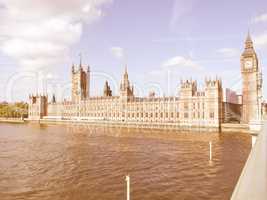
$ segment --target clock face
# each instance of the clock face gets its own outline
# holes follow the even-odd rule
[[[253,61],[249,60],[245,62],[245,69],[251,69],[253,66],[252,62]]]

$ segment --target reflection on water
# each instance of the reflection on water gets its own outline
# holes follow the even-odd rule
[[[97,127],[87,127],[58,125],[42,126],[30,124],[24,125],[0,124],[0,200],[14,200],[19,199],[38,200],[126,200],[126,188],[125,175],[129,174],[131,178],[131,200],[148,200],[207,199],[217,200],[229,199],[243,167],[250,150],[250,137],[245,134],[234,134],[177,133],[169,131],[113,129]],[[209,141],[213,141],[213,161],[209,163]]]

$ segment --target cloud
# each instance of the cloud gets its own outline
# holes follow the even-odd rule
[[[110,50],[113,56],[119,59],[123,59],[125,57],[125,53],[123,48],[119,47],[112,47]]]
[[[186,58],[182,56],[177,56],[169,59],[162,63],[162,65],[158,68],[151,71],[146,74],[143,75],[143,79],[147,80],[149,75],[149,80],[153,80],[156,81],[169,79],[170,76],[178,77],[185,76],[189,77],[192,76],[192,70],[198,71],[197,75],[202,74],[203,70],[203,69],[198,63],[193,60]],[[177,81],[176,78],[175,81]]]
[[[257,16],[251,20],[253,21],[251,22],[256,23],[267,22],[267,13],[263,13],[265,14],[262,14],[258,16]]]
[[[200,66],[194,61],[190,59],[185,58],[181,56],[178,56],[171,58],[168,60],[164,62],[162,66],[165,68],[174,67],[187,68],[200,69]]]
[[[259,35],[255,37],[255,44],[258,48],[262,48],[267,47],[267,32],[264,33]]]
[[[239,55],[239,50],[232,48],[223,48],[216,51],[223,56],[228,58],[231,57],[235,57]]]
[[[83,28],[85,24],[89,24],[103,16],[102,6],[103,6],[112,1],[110,0],[55,0],[22,0],[0,0],[0,50],[7,55],[16,60],[17,63],[24,68],[33,70],[51,67],[53,68],[59,64],[64,62],[69,58],[71,46],[77,43],[80,39],[83,32]]]

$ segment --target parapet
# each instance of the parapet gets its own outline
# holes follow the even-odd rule
[[[205,84],[206,88],[208,88],[213,87],[214,89],[214,87],[219,88],[223,87],[222,86],[222,82],[220,78],[219,80],[216,76],[216,80],[215,78],[214,80],[209,78],[210,79],[206,78],[205,79]]]
[[[190,88],[197,88],[197,82],[198,81],[194,80],[190,79],[192,80],[184,80],[186,81],[182,80],[180,81],[180,85],[181,89]]]
[[[36,101],[43,101],[47,102],[48,98],[48,97],[47,93],[46,95],[42,95],[37,93],[36,95],[30,94],[29,97],[30,103],[34,104],[38,102]]]

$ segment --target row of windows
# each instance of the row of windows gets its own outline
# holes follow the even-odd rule
[[[197,102],[199,103],[193,103],[192,105],[193,109],[202,109],[200,108],[205,109],[205,103],[203,102],[204,103]],[[184,109],[187,110],[189,109],[189,103],[184,103]]]
[[[87,110],[106,110],[110,109],[115,110],[121,110],[119,109],[126,110],[126,109],[129,111],[134,110],[138,111],[149,110],[166,110],[168,109],[175,110],[173,109],[178,110],[179,108],[179,104],[166,104],[160,105],[156,104],[154,105],[148,104],[150,105],[144,104],[146,105],[142,104],[124,105],[120,106],[119,104],[114,104],[107,106],[104,104],[101,105],[97,104],[89,104],[85,105],[81,105],[81,107]],[[190,108],[195,109],[205,109],[205,104],[204,102],[200,103],[201,102],[195,103],[189,103],[185,102],[184,104],[183,102],[183,107],[185,110],[189,110]],[[74,110],[78,109],[79,106],[77,105],[63,105],[64,109],[69,110]]]
[[[162,113],[154,113],[154,116],[153,113],[81,113],[81,116],[87,117],[85,116],[96,117],[121,117],[126,118],[124,117],[132,118],[136,118],[134,117],[141,118],[154,118],[152,117],[159,118],[179,118],[180,116],[179,112],[175,113],[171,112],[172,113],[166,113],[160,112]],[[204,119],[205,115],[205,113],[199,113],[201,112],[196,113],[194,112],[192,117],[195,119],[197,118],[200,119],[200,118]],[[184,118],[187,119],[189,118],[189,113],[186,112],[182,114]],[[215,115],[214,112],[210,112],[209,114],[209,118],[214,119]],[[63,113],[65,114],[63,115],[70,116],[76,113]],[[78,113],[75,114],[79,115],[78,114]]]
[[[178,110],[178,107],[167,107],[169,106],[161,107],[151,107],[147,106],[139,107],[130,107],[130,106],[126,108],[126,106],[121,106],[123,107],[117,106],[91,106],[86,107],[82,106],[81,108],[84,110],[104,110],[102,111],[109,110],[123,110],[134,111],[153,110],[166,110],[170,109],[171,110],[173,109]],[[76,110],[80,107],[78,106],[64,106],[64,109],[69,110]]]

